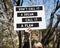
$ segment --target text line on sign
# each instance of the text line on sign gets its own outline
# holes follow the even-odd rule
[[[34,27],[39,27],[39,23],[26,23],[20,24],[22,23],[18,24],[17,23],[17,28],[23,28]]]
[[[37,12],[25,12],[23,13],[17,13],[17,17],[21,17],[28,16],[37,16]]]
[[[40,17],[33,17],[35,18],[31,17],[33,18],[22,18],[22,22],[31,22],[42,21],[42,18]]]
[[[43,10],[43,7],[41,6],[35,6],[33,7],[18,7],[17,6],[16,11],[34,11],[39,10]]]

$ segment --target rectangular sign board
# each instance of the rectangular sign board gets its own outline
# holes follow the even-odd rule
[[[46,29],[45,14],[44,6],[43,5],[39,5],[37,6],[26,6],[28,7],[20,6],[14,6],[14,30],[25,30],[29,27],[31,27],[32,30],[39,29]]]

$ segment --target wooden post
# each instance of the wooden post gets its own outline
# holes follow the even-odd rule
[[[31,44],[31,31],[30,33],[30,39],[29,37],[30,44],[30,48],[32,47]]]
[[[22,44],[21,40],[22,42],[21,37],[21,32],[20,30],[18,34],[19,38],[19,48],[21,48],[21,42]]]

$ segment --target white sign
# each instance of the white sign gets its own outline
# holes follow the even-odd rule
[[[20,6],[15,6],[14,9],[14,30],[26,30],[28,27],[32,27],[30,28],[34,30],[37,29],[46,29],[45,14],[44,6],[42,5],[38,6],[30,6],[26,7]]]

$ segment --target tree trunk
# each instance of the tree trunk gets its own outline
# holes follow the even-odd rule
[[[20,30],[18,34],[19,40],[19,48],[23,47],[21,46],[22,42],[21,36],[21,32]],[[22,6],[21,1],[22,0],[18,0],[16,3],[17,5],[15,6]]]

